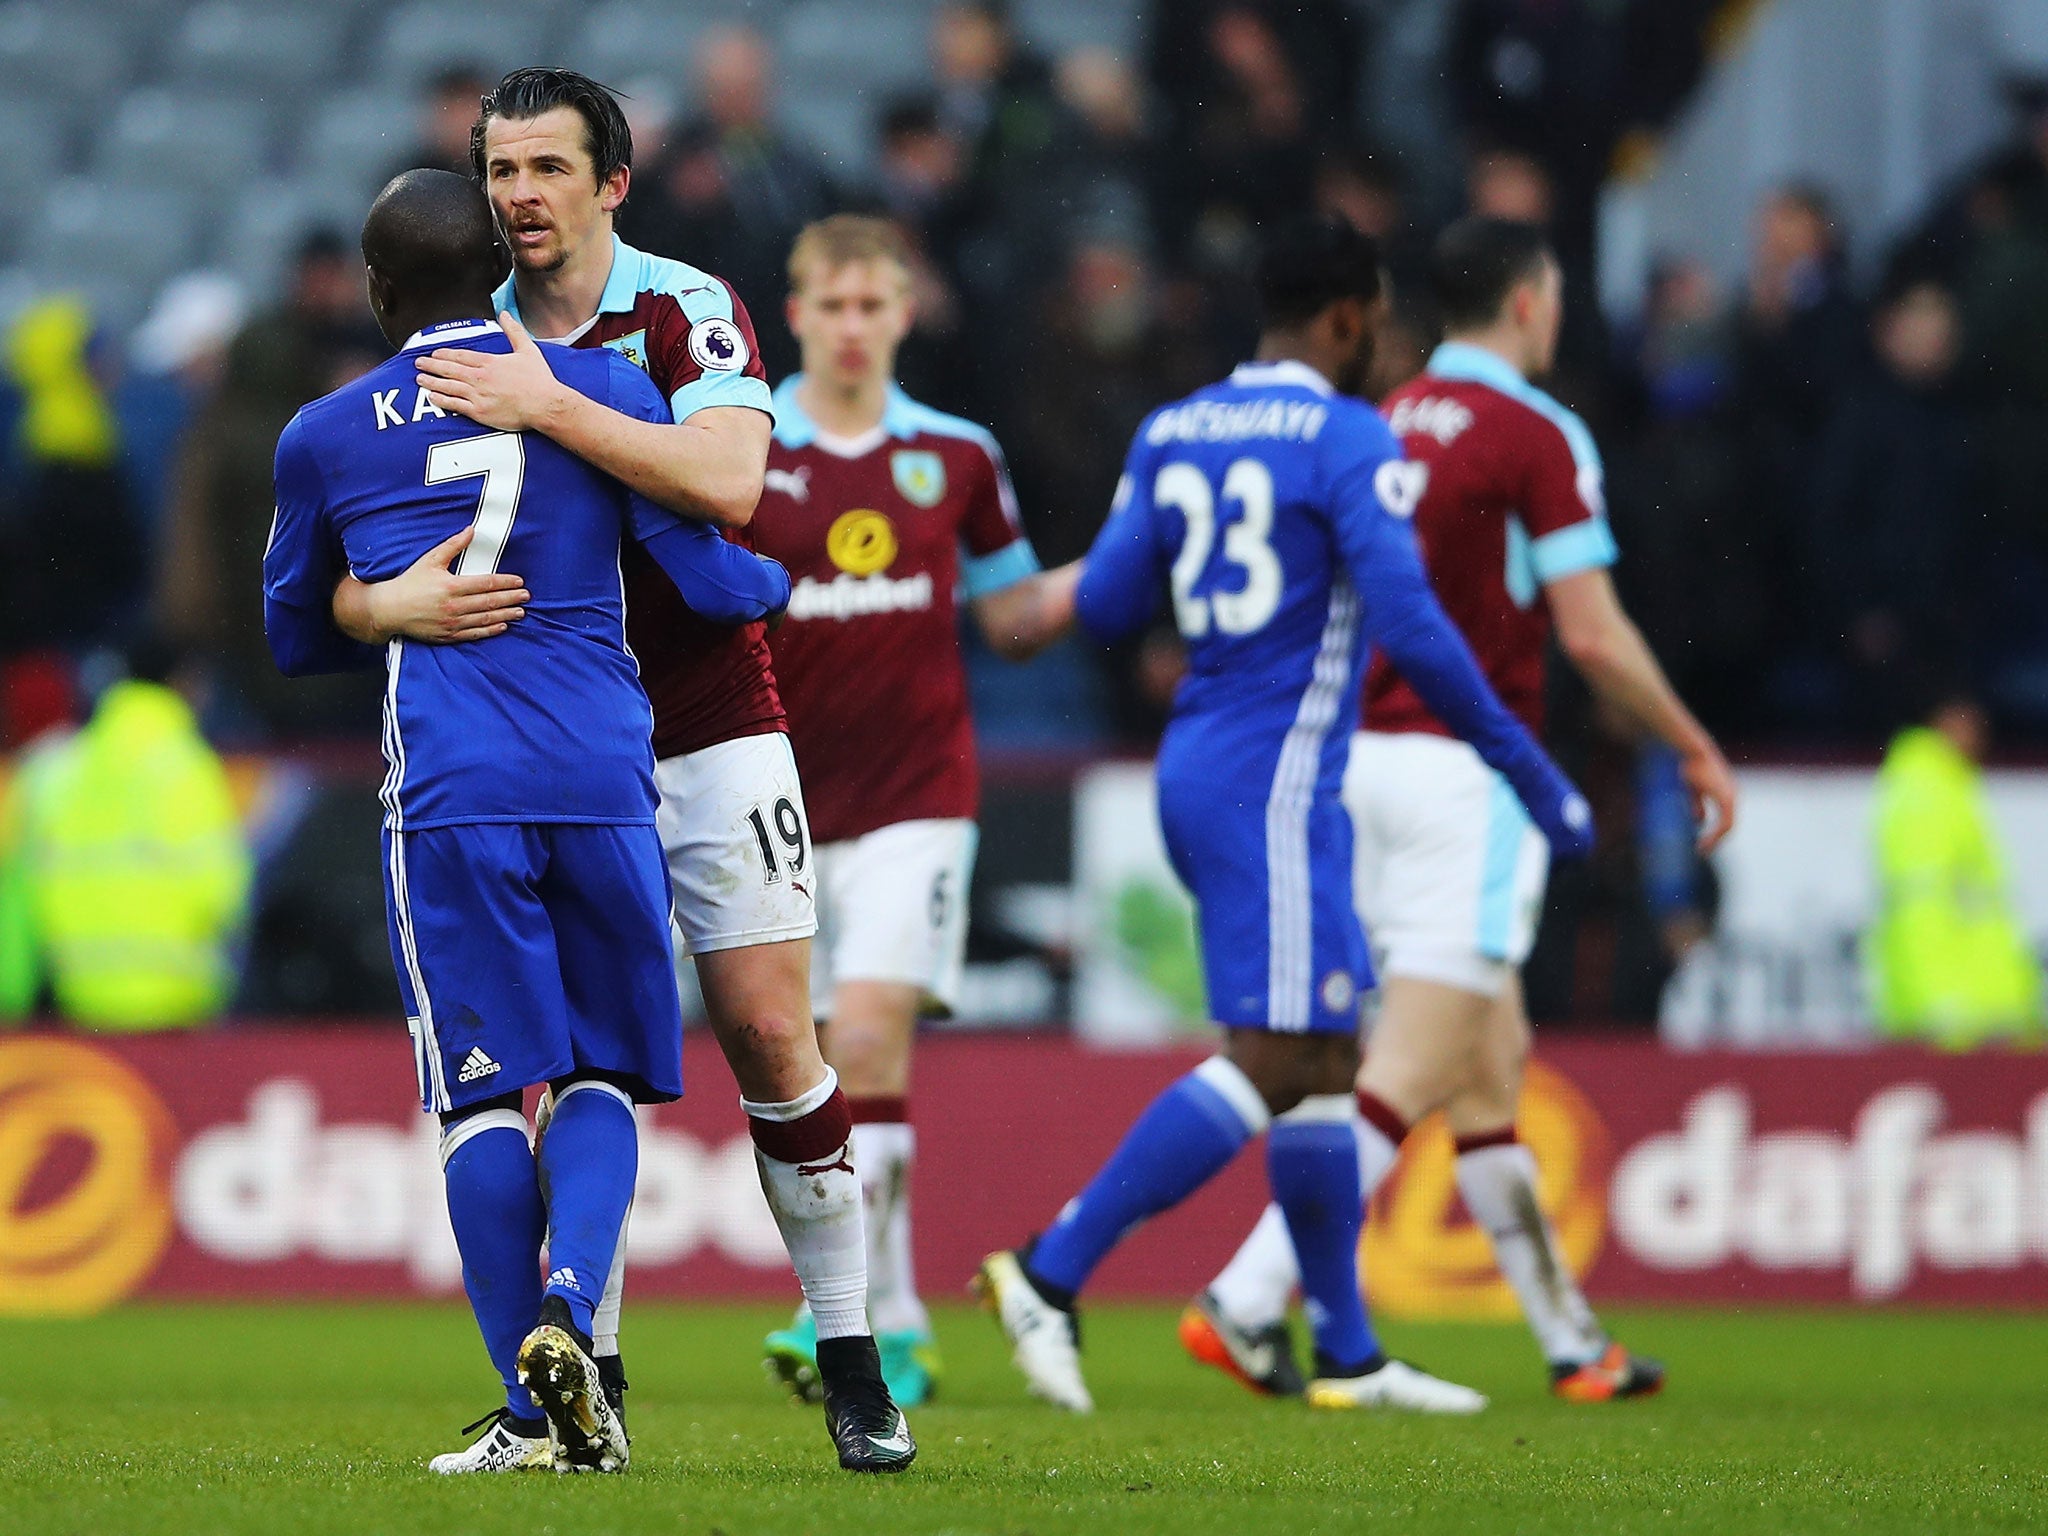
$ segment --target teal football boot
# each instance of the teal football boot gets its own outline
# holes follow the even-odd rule
[[[824,1390],[817,1363],[818,1335],[809,1307],[800,1307],[788,1327],[770,1333],[764,1342],[764,1366],[769,1376],[797,1402],[816,1406],[823,1402]],[[894,1401],[902,1408],[920,1406],[934,1397],[943,1365],[932,1336],[916,1329],[880,1334],[876,1339],[884,1379]]]

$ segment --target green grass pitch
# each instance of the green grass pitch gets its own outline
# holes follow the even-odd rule
[[[1294,1532],[1934,1532],[2048,1529],[2048,1325],[2031,1315],[1648,1311],[1614,1318],[1624,1336],[1668,1360],[1673,1386],[1656,1401],[1589,1408],[1549,1401],[1525,1333],[1508,1326],[1390,1325],[1389,1347],[1494,1396],[1493,1409],[1471,1421],[1319,1413],[1254,1398],[1179,1355],[1170,1309],[1099,1307],[1086,1317],[1087,1364],[1100,1407],[1092,1419],[1069,1418],[1025,1400],[990,1321],[961,1308],[938,1318],[949,1367],[943,1399],[914,1416],[921,1460],[900,1478],[855,1478],[832,1465],[817,1414],[774,1398],[755,1364],[758,1337],[785,1314],[753,1307],[641,1307],[627,1319],[635,1461],[627,1477],[435,1479],[423,1464],[494,1400],[468,1315],[453,1306],[146,1307],[83,1322],[0,1322],[0,1531],[12,1536],[219,1533],[595,1536],[616,1532],[709,1533],[950,1533],[1276,1536]]]

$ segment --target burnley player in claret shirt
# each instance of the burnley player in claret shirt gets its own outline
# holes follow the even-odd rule
[[[887,221],[842,214],[806,228],[791,252],[789,322],[802,347],[803,372],[780,385],[765,494],[754,526],[756,548],[786,563],[795,586],[787,618],[769,640],[812,819],[820,932],[813,959],[813,1008],[824,1025],[824,1049],[853,1105],[856,1160],[866,1200],[870,1313],[891,1395],[908,1406],[928,1396],[937,1359],[912,1272],[907,1190],[913,1140],[906,1100],[915,1021],[953,1009],[961,980],[979,787],[959,631],[956,593],[998,654],[1021,661],[1058,636],[1059,591],[1077,571],[1042,572],[1021,527],[1002,453],[985,429],[911,401],[892,381],[895,353],[911,325],[910,253]],[[808,1312],[767,1341],[770,1361],[799,1396],[813,1390],[815,1337]]]

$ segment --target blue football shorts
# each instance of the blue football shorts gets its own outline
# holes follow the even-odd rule
[[[671,951],[669,883],[654,826],[557,823],[487,823],[383,833],[389,938],[410,1028],[422,1107],[440,1112],[589,1069],[620,1075],[639,1102],[664,1102],[680,1097],[682,1020]]]
[[[1194,898],[1211,1017],[1220,1024],[1290,1033],[1319,1032],[1355,1033],[1360,1027],[1360,998],[1374,983],[1365,939],[1353,905],[1353,827],[1334,784],[1311,784],[1292,794],[1255,763],[1242,772],[1213,755],[1162,750],[1158,780],[1161,827],[1171,863]]]

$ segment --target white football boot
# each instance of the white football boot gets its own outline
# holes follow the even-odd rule
[[[448,1475],[552,1470],[554,1462],[552,1445],[546,1432],[532,1437],[520,1436],[509,1427],[509,1412],[502,1407],[461,1431],[466,1434],[488,1425],[486,1432],[465,1450],[437,1455],[429,1462],[429,1470],[435,1474]]]
[[[539,1325],[524,1338],[517,1357],[517,1378],[534,1396],[549,1424],[553,1468],[559,1473],[623,1473],[629,1464],[629,1442],[622,1422],[606,1394],[600,1370],[589,1354],[589,1340],[576,1329],[565,1303],[552,1295],[543,1298]]]
[[[1437,1414],[1473,1415],[1488,1407],[1488,1399],[1477,1391],[1432,1376],[1404,1362],[1390,1358],[1375,1371],[1354,1377],[1319,1377],[1309,1382],[1304,1395],[1309,1407],[1321,1409],[1378,1409]]]
[[[1061,1408],[1078,1413],[1092,1413],[1094,1405],[1080,1369],[1075,1315],[1045,1301],[1027,1278],[1015,1252],[1003,1251],[987,1256],[978,1273],[974,1287],[1013,1345],[1013,1361],[1024,1375],[1030,1392]]]

